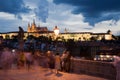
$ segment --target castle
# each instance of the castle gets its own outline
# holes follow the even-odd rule
[[[113,40],[112,33],[109,29],[106,33],[99,33],[85,32],[69,32],[65,30],[65,32],[64,33],[60,33],[56,36],[60,39],[66,39],[64,40],[71,39],[83,41],[88,41],[92,39],[97,40],[102,40],[104,38],[106,40]],[[54,28],[53,31],[48,30],[48,28],[46,27],[42,27],[39,25],[37,26],[35,22],[35,20],[33,20],[33,22],[30,26],[30,22],[29,24],[28,22],[27,31],[24,32],[25,38],[26,40],[27,36],[32,35],[36,37],[43,36],[50,37],[51,36],[54,40],[55,34]],[[16,32],[10,32],[4,33],[0,33],[0,37],[1,36],[4,38],[6,38],[6,35],[8,38],[8,35],[11,40],[13,35],[14,36],[18,35],[18,31]],[[56,25],[55,27],[57,27]]]
[[[91,37],[92,38],[93,37],[95,39],[99,40],[103,39],[103,38],[107,40],[111,40],[112,38],[112,33],[109,29],[106,33],[99,33],[85,32],[67,32],[65,28],[65,32],[64,33],[60,33],[58,37],[61,39],[63,38],[66,39],[75,39],[76,40],[87,41],[85,40],[89,41]],[[29,23],[28,26],[27,32],[30,33],[35,33],[34,36],[40,36],[40,34],[48,37],[49,36],[55,36],[53,34],[56,32],[54,30],[56,27],[58,28],[56,25],[55,28],[52,30],[54,31],[50,31],[46,28],[48,27],[44,27],[36,26],[35,21],[34,19],[33,22],[31,25]],[[49,35],[44,35],[47,34],[48,34],[49,32]],[[51,32],[52,34],[50,34]]]
[[[28,23],[28,27],[27,32],[44,32],[42,31],[47,32],[48,31],[47,27],[40,27],[40,25],[38,26],[36,26],[35,21],[34,19],[33,22],[31,25]]]

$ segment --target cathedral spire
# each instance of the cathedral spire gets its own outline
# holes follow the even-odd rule
[[[33,23],[31,25],[31,32],[35,32],[36,31],[36,27],[35,20],[33,18]]]
[[[33,23],[35,26],[35,19],[33,19]]]
[[[36,28],[35,19],[33,19],[32,28],[33,29],[35,29]]]
[[[26,31],[31,32],[30,22],[29,24],[28,22],[28,30]]]
[[[30,23],[28,23],[28,27],[30,27]]]
[[[68,29],[66,27],[64,30],[64,33],[68,33]]]

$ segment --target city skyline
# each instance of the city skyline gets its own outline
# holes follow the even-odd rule
[[[106,30],[111,30],[116,36],[116,34],[120,35],[120,1],[118,0],[106,0],[102,1],[98,0],[91,0],[93,1],[87,0],[74,0],[76,1],[70,0],[5,0],[1,0],[0,7],[0,32],[4,32],[17,31],[19,26],[23,27],[24,30],[27,31],[27,27],[28,23],[32,23],[33,19],[35,19],[37,25],[46,26],[47,26],[49,30],[53,30],[53,28],[57,25],[59,28],[61,33],[65,28],[67,29],[71,32],[93,32],[100,33],[108,31]]]

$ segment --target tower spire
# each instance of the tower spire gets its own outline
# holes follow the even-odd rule
[[[33,24],[35,24],[35,19],[33,19]]]
[[[29,24],[28,22],[28,30],[26,31],[31,32],[30,22]]]
[[[30,27],[30,23],[28,23],[28,27]]]

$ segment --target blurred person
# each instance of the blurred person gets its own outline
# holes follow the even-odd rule
[[[71,55],[69,51],[67,51],[67,54],[65,66],[66,72],[70,72],[71,68]]]
[[[4,49],[0,48],[0,69],[2,69],[1,58],[1,57],[3,50]]]
[[[52,51],[47,51],[47,54],[48,66],[52,73],[52,69],[54,69],[55,59],[55,57]]]
[[[18,55],[19,53],[18,57],[19,55],[18,62],[18,67],[19,69],[25,67],[26,59],[25,55],[23,51],[19,51]]]
[[[24,54],[25,54],[26,62],[26,66],[28,70],[29,72],[29,70],[32,66],[33,62],[33,59],[32,52],[28,51],[25,51]]]
[[[35,50],[35,52],[34,52],[34,64],[36,67],[41,65],[42,66],[43,63],[42,61],[44,61],[42,60],[43,59],[43,55],[40,50]],[[42,60],[42,61],[41,61]]]
[[[17,50],[13,49],[12,49],[13,61],[12,68],[17,68],[18,66],[17,67],[18,61],[18,54]]]
[[[1,56],[1,60],[0,61],[1,61],[1,65],[2,69],[6,70],[11,68],[12,66],[13,60],[13,56],[10,50],[9,51],[9,47],[8,49],[7,47],[3,49]]]
[[[61,61],[59,53],[56,53],[55,60],[55,73],[58,74],[60,72],[58,72],[61,68]]]
[[[117,71],[116,80],[120,80],[120,56],[114,56],[114,60],[113,65],[115,66],[116,70]]]
[[[41,51],[44,52],[46,47],[46,43],[41,43]]]
[[[61,70],[64,71],[65,71],[65,67],[67,55],[66,51],[67,53],[66,49],[62,54],[61,59]]]

